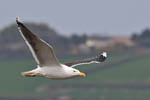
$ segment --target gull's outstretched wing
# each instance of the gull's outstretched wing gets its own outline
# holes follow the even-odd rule
[[[75,62],[67,63],[64,64],[70,67],[74,67],[80,65],[87,64],[96,63],[100,63],[106,60],[107,56],[107,54],[108,53],[104,52],[102,54],[94,58],[89,59]]]
[[[16,23],[17,21],[19,31],[24,39],[30,50],[31,50],[32,54],[35,59],[37,63],[40,67],[49,66],[58,66],[60,65],[57,59],[53,50],[52,46],[51,46],[44,41],[39,38],[30,31],[19,19],[20,18],[16,18]]]

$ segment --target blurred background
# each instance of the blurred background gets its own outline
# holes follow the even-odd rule
[[[0,100],[146,100],[150,99],[150,12],[149,14],[150,6],[150,0],[108,0],[60,0],[21,0],[1,0],[0,3],[0,71]],[[78,66],[76,68],[88,74],[86,78],[79,78],[81,77],[65,80],[52,80],[38,77],[32,78],[21,76],[21,72],[30,70],[36,67],[36,64],[29,50],[17,29],[15,19],[18,15],[21,19],[30,30],[54,47],[56,54],[61,63],[76,61],[93,57],[104,51],[108,52],[108,59],[104,62],[100,64],[94,64]]]

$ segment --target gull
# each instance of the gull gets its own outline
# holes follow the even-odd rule
[[[25,41],[25,42],[29,48],[37,64],[37,68],[30,71],[20,73],[24,76],[30,77],[34,77],[36,76],[45,77],[51,79],[66,79],[75,77],[79,76],[84,77],[86,76],[85,73],[83,73],[73,67],[84,64],[99,63],[105,61],[106,57],[107,59],[107,54],[108,53],[104,52],[97,56],[93,58],[79,61],[70,63],[67,63],[63,64],[59,62],[55,55],[53,47],[41,39],[33,33],[22,23],[18,17],[16,19],[17,26],[18,24],[18,29],[21,34],[21,35]]]

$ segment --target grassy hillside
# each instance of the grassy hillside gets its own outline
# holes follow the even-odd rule
[[[149,61],[150,57],[149,55],[145,55],[136,57],[133,57],[129,55],[122,55],[120,56],[111,56],[107,59],[105,63],[99,64],[87,65],[76,67],[77,68],[86,73],[87,71],[87,77],[85,78],[81,78],[79,77],[74,79],[64,80],[51,80],[44,78],[30,78],[24,77],[20,75],[20,72],[25,71],[31,70],[31,69],[35,68],[36,65],[34,61],[32,60],[21,61],[17,60],[12,61],[0,61],[0,68],[1,66],[0,75],[0,96],[24,97],[43,97],[48,98],[54,96],[59,96],[57,97],[66,96],[73,99],[74,100],[79,99],[84,99],[89,100],[93,99],[112,100],[139,100],[147,98],[147,99],[150,98],[150,90],[149,86],[150,80],[150,72],[149,74],[150,68],[150,63]],[[75,59],[77,59],[80,57],[76,57],[72,58],[67,58],[60,61],[62,62],[69,62]]]

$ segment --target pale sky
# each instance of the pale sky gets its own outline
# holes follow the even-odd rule
[[[15,21],[16,16],[19,16],[23,21],[44,22],[48,23],[51,26],[58,30],[58,32],[64,35],[69,35],[72,33],[77,32],[78,34],[85,33],[85,32],[89,34],[96,33],[108,35],[129,35],[134,32],[139,32],[146,28],[150,27],[150,0],[1,0],[0,3],[0,29]]]

